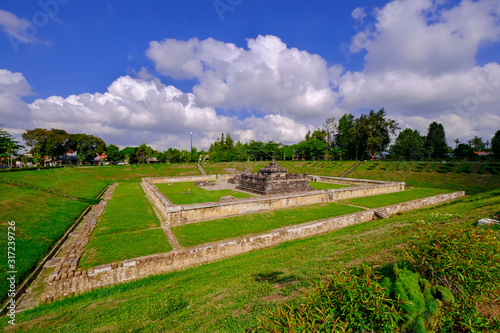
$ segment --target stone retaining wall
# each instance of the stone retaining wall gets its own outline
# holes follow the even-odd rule
[[[145,277],[152,275],[165,273],[222,259],[251,251],[274,246],[286,241],[299,239],[328,232],[351,225],[372,220],[374,216],[374,211],[363,211],[361,212],[295,226],[291,226],[275,230],[264,234],[244,237],[171,252],[133,259],[117,263],[98,266],[82,272],[78,271],[73,275],[49,279],[47,291],[42,297],[41,302],[47,302],[98,288]]]
[[[206,220],[273,210],[314,204],[319,203],[394,192],[404,190],[405,183],[401,182],[402,183],[348,179],[349,185],[356,184],[361,186],[337,189],[332,189],[327,191],[319,190],[292,194],[269,196],[265,196],[253,198],[239,199],[228,202],[213,202],[185,205],[174,205],[153,185],[156,183],[164,183],[168,182],[173,178],[143,178],[143,187],[146,193],[155,204],[158,209],[169,226],[174,226]],[[339,180],[343,181],[343,178],[327,177],[321,177],[313,176],[321,179],[318,181],[327,180],[331,182]],[[206,180],[201,176],[197,176],[201,180]]]
[[[281,228],[266,233],[213,243],[182,250],[172,251],[168,253],[153,255],[95,267],[83,272],[77,270],[75,274],[52,276],[49,279],[46,293],[42,297],[41,302],[43,303],[102,287],[108,286],[157,274],[161,274],[226,258],[251,251],[274,246],[287,241],[295,240],[330,232],[348,226],[369,221],[375,218],[375,209],[308,223]],[[459,198],[464,196],[464,192],[455,192],[416,200],[406,203],[376,209],[386,211],[391,214],[430,206]]]
[[[449,193],[437,195],[430,197],[415,200],[384,207],[375,209],[379,213],[389,216],[393,215],[397,213],[404,212],[436,205],[445,202],[465,197],[465,191],[459,191],[457,192]]]

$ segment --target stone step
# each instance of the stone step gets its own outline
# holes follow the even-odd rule
[[[380,219],[385,219],[390,218],[391,215],[385,211],[381,210],[376,210],[374,211],[376,216]]]

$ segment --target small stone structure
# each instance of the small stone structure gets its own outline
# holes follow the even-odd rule
[[[263,195],[282,194],[289,193],[310,191],[314,190],[310,185],[307,175],[293,174],[288,173],[286,169],[276,163],[277,162],[273,159],[270,164],[260,170],[255,174],[243,174],[236,189],[255,193]],[[232,180],[236,183],[236,178]]]

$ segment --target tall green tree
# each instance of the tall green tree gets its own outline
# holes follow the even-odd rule
[[[486,149],[486,144],[481,140],[483,139],[477,136],[474,136],[474,138],[468,141],[469,146],[475,151],[482,151]]]
[[[111,144],[107,146],[106,151],[106,156],[108,161],[115,162],[121,159],[121,157],[119,147],[113,144]]]
[[[470,159],[474,158],[474,151],[469,145],[465,144],[462,143],[461,145],[460,143],[454,151],[454,156],[458,158],[466,159]]]
[[[497,159],[500,159],[500,130],[498,130],[494,135],[494,136],[491,141],[491,150],[493,154],[493,157]]]
[[[424,150],[424,137],[420,135],[419,131],[408,128],[399,133],[396,139],[394,144],[391,148],[392,152],[397,155],[402,157],[408,160],[418,159],[423,156]]]
[[[24,146],[19,144],[19,142],[14,139],[13,136],[2,128],[3,124],[0,124],[0,160],[4,160],[6,161],[13,156],[17,155],[20,149],[24,148]],[[9,161],[11,162],[6,164],[10,166],[12,168],[12,160]]]
[[[355,117],[351,114],[344,114],[339,120],[337,127],[337,132],[335,136],[335,143],[336,147],[335,151],[333,155],[338,155],[343,157],[343,159],[353,159],[357,158],[357,148],[359,144],[353,137],[352,133],[354,130],[354,121]]]
[[[325,123],[323,125],[323,129],[326,133],[325,142],[327,143],[329,152],[331,153],[331,150],[334,148],[335,144],[335,132],[337,128],[337,124],[334,117],[331,117],[326,119]]]
[[[446,140],[445,131],[443,125],[435,122],[434,122],[429,125],[428,132],[426,137],[424,146],[427,151],[428,156],[434,159],[441,159],[447,157],[448,151],[449,149]]]
[[[81,165],[91,162],[98,155],[100,155],[106,151],[106,145],[103,140],[92,135],[84,134],[71,134],[68,143],[67,148],[77,152],[77,157]]]
[[[383,108],[378,111],[371,110],[368,115],[362,115],[354,121],[354,127],[351,132],[354,139],[358,141],[363,149],[370,157],[373,160],[376,154],[386,149],[391,140],[390,135],[394,135],[399,128],[398,124],[396,121],[386,117],[387,116],[385,111]]]

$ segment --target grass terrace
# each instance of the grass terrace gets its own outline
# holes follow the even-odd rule
[[[432,196],[440,194],[454,192],[449,190],[430,188],[412,188],[400,192],[383,194],[359,198],[355,198],[342,201],[344,203],[351,204],[368,208],[374,208],[392,205],[404,202],[418,199]]]
[[[301,304],[308,300],[302,295],[314,291],[313,282],[331,280],[333,270],[342,270],[364,262],[382,265],[398,261],[401,246],[415,236],[415,227],[419,221],[439,226],[444,231],[451,225],[471,225],[480,218],[497,213],[500,205],[500,195],[498,191],[477,195],[434,207],[398,215],[392,218],[355,225],[320,236],[285,243],[275,247],[241,255],[218,262],[101,289],[18,313],[15,326],[7,326],[8,317],[0,318],[0,325],[11,331],[61,332],[66,331],[128,331],[223,332],[242,332],[258,326],[257,317],[267,309],[272,309],[281,304]]]
[[[0,246],[1,253],[0,270],[0,299],[4,299],[8,291],[7,271],[10,271],[7,260],[8,252],[13,252],[15,256],[16,283],[27,277],[29,273],[45,256],[85,209],[88,204],[43,191],[3,184],[0,184],[0,225],[1,229]],[[14,232],[15,248],[8,248],[8,221],[15,221],[15,230],[9,230]]]
[[[288,172],[293,173],[313,175],[327,176],[334,177],[339,177],[357,163],[357,161],[312,161],[314,162],[306,161],[278,161],[279,164],[288,170]]]
[[[188,247],[246,235],[259,233],[279,228],[290,225],[299,224],[313,221],[357,212],[363,210],[359,208],[335,203],[321,203],[312,205],[260,213],[238,216],[183,225],[172,228],[182,246]]]
[[[261,161],[257,162],[236,162],[214,163],[203,163],[202,165],[204,169],[209,175],[226,174],[232,174],[237,172],[235,171],[244,171],[248,170],[251,173],[255,173],[265,166],[269,164],[269,161]]]
[[[116,188],[111,199],[108,203],[87,246],[87,250],[81,259],[80,266],[84,269],[100,265],[152,254],[167,252],[172,249],[161,227],[158,218],[146,197],[139,183],[131,182],[127,183],[120,183]]]
[[[195,186],[193,182],[183,182],[179,183],[167,183],[155,184],[159,191],[169,199],[173,204],[180,205],[219,201],[221,197],[230,195],[236,198],[246,198],[253,197],[253,195],[237,191],[229,190],[215,190],[211,191]],[[191,195],[188,194],[188,188],[191,188]]]
[[[402,181],[409,185],[417,187],[432,188],[439,188],[453,191],[464,190],[467,195],[477,194],[499,188],[500,186],[500,177],[487,171],[481,174],[479,173],[483,168],[486,163],[422,163],[376,162],[368,161],[362,163],[346,177],[353,178],[369,179],[391,181]]]
[[[314,188],[314,189],[321,190],[336,189],[348,187],[352,187],[351,186],[347,185],[336,184],[319,182],[310,182],[310,186]]]
[[[147,164],[145,165],[125,165],[103,166],[71,167],[42,170],[36,170],[13,172],[4,172],[0,173],[0,180],[4,179],[16,181],[20,181],[27,184],[53,189],[76,197],[87,198],[95,198],[106,186],[116,182],[139,181],[143,178],[150,177],[166,177],[194,175],[199,175],[201,174],[195,164],[180,165]]]

